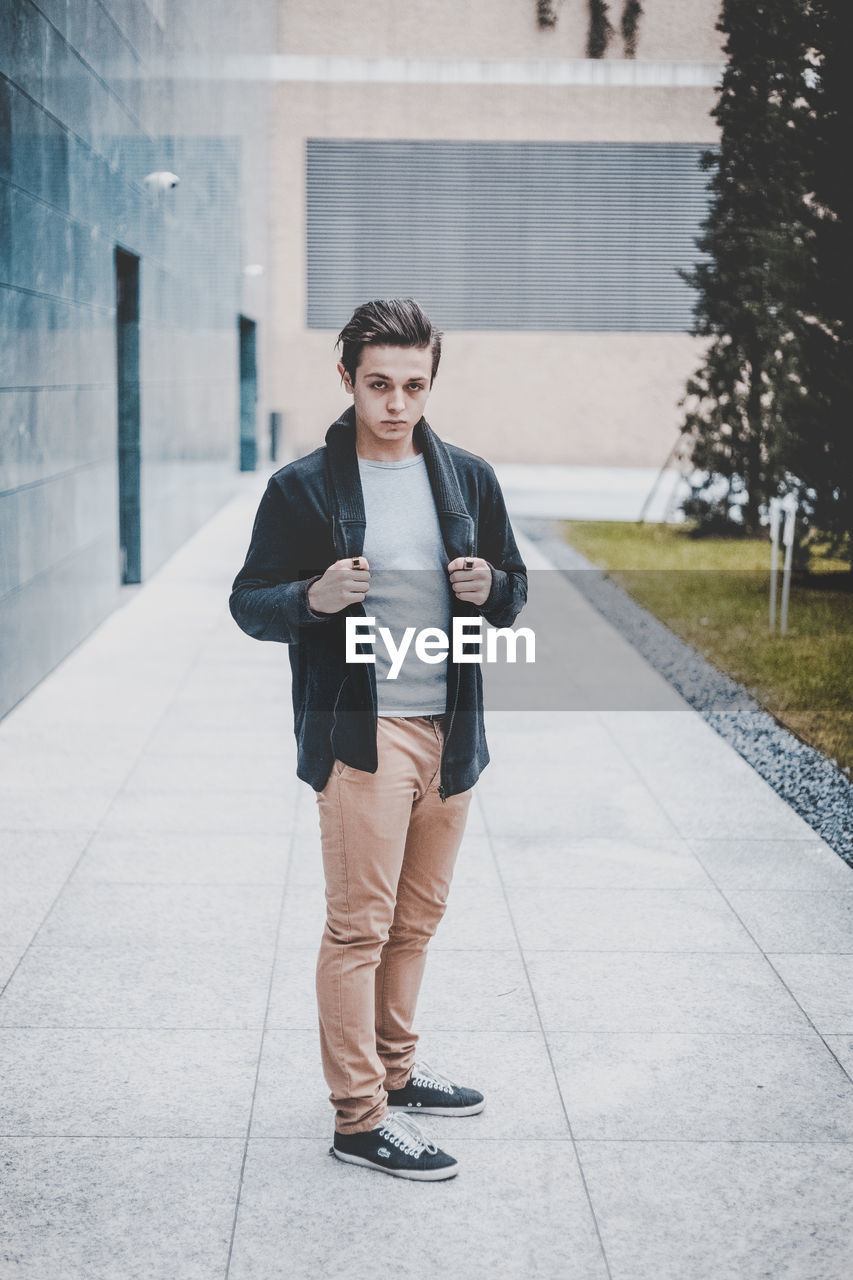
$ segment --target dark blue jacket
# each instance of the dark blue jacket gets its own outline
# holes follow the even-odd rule
[[[247,558],[233,585],[229,607],[240,628],[254,638],[288,643],[293,679],[293,700],[298,776],[319,791],[326,785],[335,757],[357,769],[376,772],[377,694],[374,664],[346,664],[344,644],[345,616],[366,616],[364,604],[354,604],[334,615],[316,615],[307,604],[308,587],[336,560],[363,554],[366,518],[357,461],[354,407],[350,407],[326,432],[326,445],[282,468],[271,477],[257,513]],[[526,601],[527,579],[494,470],[482,458],[440,440],[422,417],[412,436],[424,457],[448,561],[461,556],[480,556],[492,566],[491,593],[480,609],[452,595],[453,615],[482,616],[494,626],[511,626]],[[483,721],[482,675],[479,663],[456,664],[447,656],[447,697],[440,782],[442,799],[470,788],[489,760]]]

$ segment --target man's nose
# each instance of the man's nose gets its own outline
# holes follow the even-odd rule
[[[389,398],[388,405],[389,412],[401,412],[405,407],[405,402],[401,388],[391,390]]]

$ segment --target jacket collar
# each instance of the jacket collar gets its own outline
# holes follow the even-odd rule
[[[361,554],[363,548],[366,518],[356,450],[355,408],[350,406],[329,428],[325,436],[328,468],[332,487],[334,536],[341,557]],[[464,503],[455,469],[447,447],[422,416],[414,429],[413,440],[423,454],[446,550],[451,557],[474,554],[474,523]]]

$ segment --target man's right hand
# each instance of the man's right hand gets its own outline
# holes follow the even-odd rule
[[[308,602],[314,613],[331,614],[339,612],[351,604],[363,602],[369,588],[370,575],[368,562],[364,556],[341,559],[333,563],[318,580],[313,583],[308,590]]]

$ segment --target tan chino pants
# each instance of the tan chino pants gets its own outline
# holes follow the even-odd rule
[[[443,915],[472,794],[470,790],[441,801],[438,791],[442,732],[439,720],[428,717],[379,717],[377,732],[378,770],[372,775],[336,761],[326,787],[317,796],[326,887],[327,918],[317,962],[316,981],[322,1063],[339,1132],[353,1133],[373,1128],[387,1111],[387,1090],[403,1087],[412,1071],[418,1037],[412,1028],[428,945]]]

